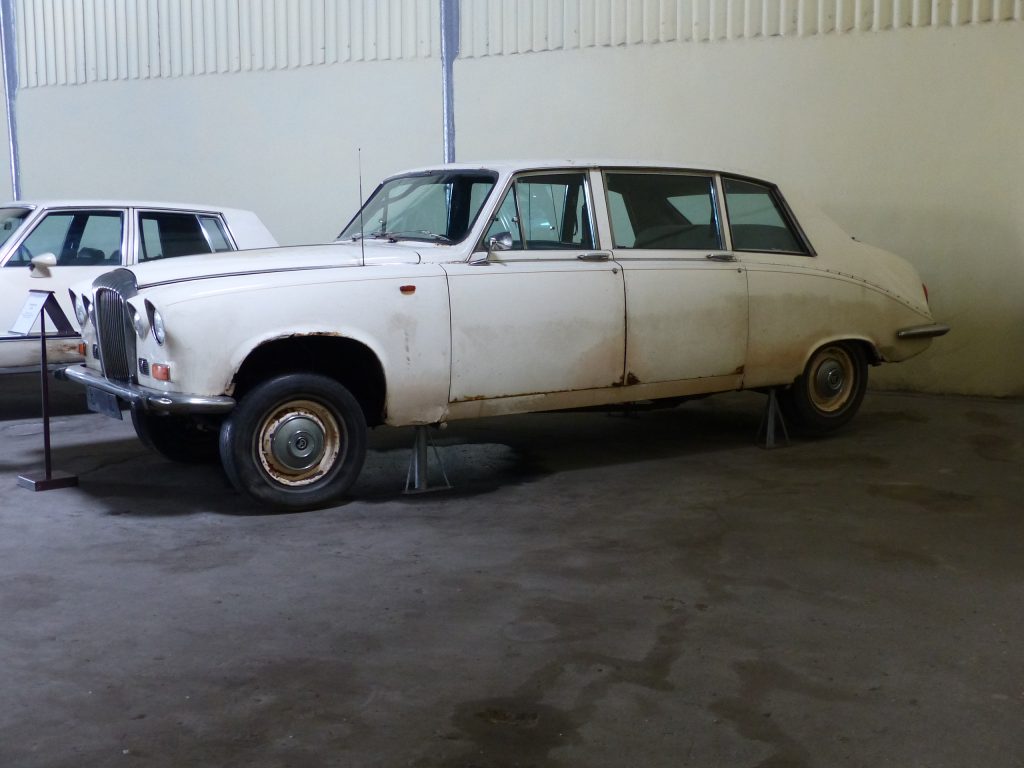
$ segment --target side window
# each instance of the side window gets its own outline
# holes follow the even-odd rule
[[[211,216],[199,216],[199,221],[207,240],[211,246],[214,252],[230,251],[234,249],[227,237],[225,228],[222,221],[219,217],[210,215]]]
[[[58,266],[115,266],[120,264],[123,227],[123,216],[120,212],[100,211],[93,212],[79,211],[53,213],[45,216],[24,241],[8,264],[21,265],[28,263],[32,257],[47,253],[54,253]]]
[[[717,250],[723,246],[716,212],[713,177],[678,173],[609,172],[607,176],[608,200],[615,247],[627,249],[678,250],[692,249]]]
[[[193,214],[162,212],[141,212],[139,216],[141,236],[140,261],[146,261],[212,252],[215,248],[208,240],[197,216]]]
[[[723,180],[734,249],[742,251],[779,252],[806,254],[807,250],[785,216],[771,187],[743,180],[727,178]]]
[[[586,178],[583,172],[527,175],[516,180],[502,202],[485,236],[485,241],[506,231],[513,236],[513,249],[534,249],[547,250],[593,248],[594,238],[586,191]]]
[[[528,249],[567,249],[592,248],[594,240],[586,193],[585,174],[580,172],[532,175],[519,178],[515,183],[521,221]]]

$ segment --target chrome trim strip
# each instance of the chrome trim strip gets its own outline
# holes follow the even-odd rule
[[[916,326],[905,328],[897,331],[896,336],[901,339],[910,339],[931,338],[943,336],[950,331],[950,327],[945,324],[934,323],[926,325]]]
[[[57,371],[57,378],[92,387],[116,396],[132,405],[147,410],[164,413],[215,414],[227,413],[234,408],[236,401],[229,396],[198,396],[175,392],[165,392],[144,387],[134,383],[111,381],[84,365],[76,365]]]

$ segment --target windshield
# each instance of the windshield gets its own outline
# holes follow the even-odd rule
[[[451,171],[443,170],[408,175],[389,179],[379,186],[364,206],[361,215],[357,214],[339,236],[339,240],[357,240],[363,237],[384,239],[394,242],[398,240],[419,240],[447,244],[459,242],[467,236],[497,179],[497,173],[485,171]]]
[[[29,214],[31,209],[23,208],[0,208],[0,246],[4,245],[14,233]]]

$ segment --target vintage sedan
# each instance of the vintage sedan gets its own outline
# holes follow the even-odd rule
[[[30,290],[52,290],[74,331],[78,328],[68,292],[70,285],[93,278],[118,266],[130,266],[187,254],[216,253],[246,248],[265,248],[277,243],[253,212],[188,204],[77,200],[73,201],[13,201],[0,206],[0,373],[40,363],[39,322],[34,327],[35,338],[10,333]],[[47,341],[48,361],[64,363],[80,360],[79,339],[76,333]],[[48,322],[48,333],[53,334],[56,327]]]
[[[75,289],[74,301],[89,351],[85,365],[68,368],[65,376],[88,387],[94,407],[116,416],[129,405],[139,437],[172,459],[218,456],[236,489],[261,502],[295,510],[324,505],[342,498],[362,469],[368,425],[427,425],[473,417],[651,401],[674,403],[689,397],[740,389],[776,390],[791,425],[811,435],[835,430],[855,415],[865,391],[869,365],[901,361],[921,352],[948,328],[933,321],[923,283],[907,261],[856,241],[809,206],[791,206],[774,184],[744,175],[686,166],[540,162],[444,166],[401,173],[383,181],[333,244],[237,254],[214,254],[118,269]]]

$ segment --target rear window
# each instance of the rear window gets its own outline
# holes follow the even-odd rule
[[[723,181],[734,251],[779,252],[801,254],[809,254],[808,249],[783,207],[776,191],[772,187],[745,180],[727,178]]]
[[[172,212],[148,211],[139,213],[139,219],[141,235],[139,259],[142,262],[188,255],[210,253],[216,251],[231,250],[218,217]]]

